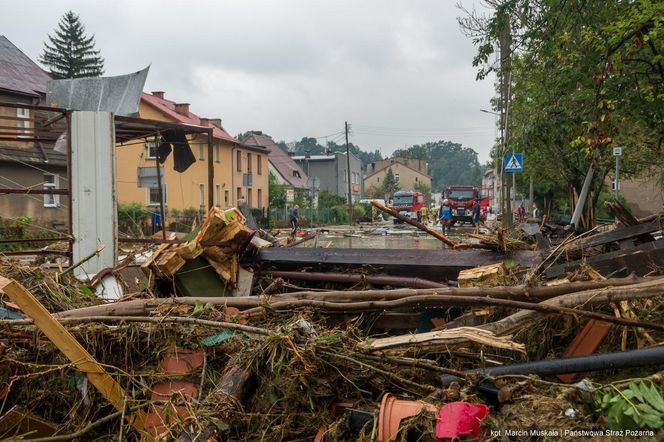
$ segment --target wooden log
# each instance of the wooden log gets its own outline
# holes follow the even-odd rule
[[[441,345],[458,342],[460,340],[474,342],[496,348],[525,352],[525,345],[511,341],[508,337],[501,337],[495,336],[489,331],[477,328],[465,327],[460,327],[452,330],[442,330],[423,333],[403,335],[377,339],[372,340],[363,344],[363,347],[371,351],[377,351],[406,346],[413,347],[418,347],[424,344],[429,345],[434,344]]]
[[[610,296],[615,293],[622,293],[621,287],[637,287],[641,283],[664,284],[664,278],[642,278],[628,277],[609,279],[602,281],[588,281],[569,283],[548,287],[528,287],[524,286],[514,287],[475,288],[464,289],[451,287],[436,289],[412,289],[310,292],[297,292],[272,296],[273,301],[304,299],[333,300],[340,301],[381,300],[400,299],[420,295],[433,295],[442,294],[459,297],[472,296],[489,296],[493,298],[543,300],[575,292],[585,292],[589,290],[600,290]],[[260,297],[250,297],[189,297],[140,299],[75,309],[58,313],[53,316],[60,318],[67,318],[87,316],[144,316],[161,304],[179,304],[194,305],[201,302],[245,309],[259,306],[266,301]]]
[[[34,323],[75,366],[86,375],[89,380],[112,405],[119,411],[123,410],[127,402],[134,401],[126,392],[82,346],[48,311],[29,291],[15,281],[0,276],[0,290],[7,295],[15,303],[20,306],[21,310],[32,319]],[[126,416],[127,421],[139,432],[144,432],[145,411],[137,411]]]
[[[385,206],[372,199],[371,204],[378,209],[394,217],[399,220],[411,225],[412,225],[436,238],[451,247],[455,248],[459,248],[463,246],[463,243],[457,242],[419,222],[412,220],[408,217],[400,214],[396,210]]]
[[[478,287],[492,287],[506,285],[508,272],[503,262],[473,268],[460,271],[457,281],[458,281],[459,288]]]
[[[402,287],[419,288],[441,288],[446,287],[448,285],[419,278],[410,278],[385,275],[372,275],[324,272],[307,272],[285,271],[273,271],[268,273],[273,277],[306,281],[313,281],[356,284],[364,281],[371,284],[390,285]]]

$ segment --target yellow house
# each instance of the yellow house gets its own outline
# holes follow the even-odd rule
[[[414,191],[418,185],[426,184],[431,190],[432,184],[432,177],[427,174],[427,164],[425,160],[395,157],[391,159],[383,160],[368,165],[367,174],[364,179],[364,186],[365,192],[372,193],[372,190],[380,189],[384,182],[388,170],[392,170],[395,180],[400,184],[400,190],[407,191]]]
[[[202,126],[213,127],[214,193],[214,205],[223,208],[233,207],[244,201],[251,208],[266,208],[268,201],[268,149],[260,147],[243,145],[224,130],[219,119],[201,118],[189,111],[189,104],[175,102],[164,98],[164,92],[152,92],[151,94],[143,93],[139,107],[139,117],[147,119]],[[174,170],[174,154],[169,155],[162,167],[164,174],[162,178],[164,203],[167,211],[188,209],[207,210],[208,196],[208,153],[207,134],[188,136],[189,142],[197,161],[181,174]],[[158,186],[139,187],[140,175],[151,170],[156,171],[156,148],[153,142],[134,142],[118,145],[116,158],[118,202],[122,203],[135,202],[154,208],[159,206]]]

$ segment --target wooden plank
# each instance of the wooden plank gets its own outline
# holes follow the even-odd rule
[[[639,224],[632,226],[617,228],[608,232],[596,234],[591,237],[589,237],[587,241],[580,242],[576,244],[572,243],[570,248],[566,249],[569,252],[574,252],[615,242],[620,242],[625,240],[637,238],[645,235],[651,240],[653,239],[648,234],[655,232],[663,228],[654,222],[652,223]]]
[[[611,323],[590,319],[581,331],[570,344],[564,353],[564,357],[568,357],[585,356],[593,354],[597,350],[604,340],[612,327]],[[571,383],[576,376],[576,373],[562,374],[557,376],[563,383]]]
[[[78,369],[86,374],[89,380],[112,405],[119,411],[123,410],[125,403],[134,401],[123,389],[105,370],[82,346],[48,311],[29,291],[15,281],[0,276],[0,291],[8,295],[11,300],[19,306],[24,313],[33,319],[34,323],[53,343]],[[145,411],[138,411],[125,417],[138,432],[144,432]]]
[[[583,260],[602,275],[606,275],[622,268],[626,268],[629,272],[633,272],[639,276],[643,276],[648,273],[657,268],[664,268],[664,240],[659,240],[639,245],[627,250],[620,250],[589,257]],[[579,260],[553,266],[547,270],[546,277],[550,279],[557,278],[577,268],[582,264],[582,260]]]
[[[326,268],[338,266],[356,267],[366,265],[385,269],[389,275],[415,276],[435,281],[439,281],[456,278],[460,270],[491,264],[511,259],[520,267],[531,267],[540,263],[542,258],[538,251],[518,251],[506,254],[487,250],[465,250],[443,249],[438,250],[392,249],[355,249],[333,248],[268,248],[260,250],[253,258],[254,263],[269,264],[284,270],[290,268],[299,270],[303,267]]]

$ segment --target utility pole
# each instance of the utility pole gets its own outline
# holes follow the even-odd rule
[[[347,171],[348,193],[349,219],[349,224],[353,224],[353,208],[352,204],[351,181],[350,158],[349,143],[348,139],[349,135],[349,126],[346,120],[345,125],[345,136],[346,144],[347,166]]]
[[[503,151],[501,154],[501,162],[504,155],[508,152],[508,148],[510,140],[509,110],[511,90],[511,46],[512,40],[509,14],[503,10],[501,12],[504,25],[499,38],[500,52],[501,82],[501,109],[502,123],[504,126],[504,142]],[[512,203],[511,184],[509,179],[504,179],[502,183],[504,187],[503,196],[504,207],[503,216],[503,226],[507,228],[512,228]]]

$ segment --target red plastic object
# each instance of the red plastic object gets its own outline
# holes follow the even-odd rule
[[[191,350],[175,347],[172,355],[164,358],[161,363],[162,370],[167,373],[174,374],[186,374],[191,372],[195,369],[203,364],[204,356],[204,352],[195,352]]]
[[[467,435],[473,438],[480,436],[480,421],[487,417],[490,409],[484,404],[474,404],[466,402],[453,402],[445,405],[441,408],[436,425],[436,438],[452,439]]]
[[[186,401],[191,402],[193,398],[197,396],[197,388],[193,383],[185,381],[175,380],[170,380],[156,383],[152,390],[151,401],[169,400],[174,395],[182,395]]]
[[[564,357],[587,356],[595,353],[595,352],[603,342],[611,329],[613,324],[597,320],[590,319],[581,331],[574,339],[564,353]],[[564,383],[571,383],[576,376],[576,373],[569,373],[556,376]]]
[[[402,420],[409,417],[417,415],[425,408],[435,412],[436,408],[431,405],[416,401],[404,400],[398,399],[389,393],[386,393],[381,400],[381,405],[379,413],[377,442],[389,442],[395,440]]]

